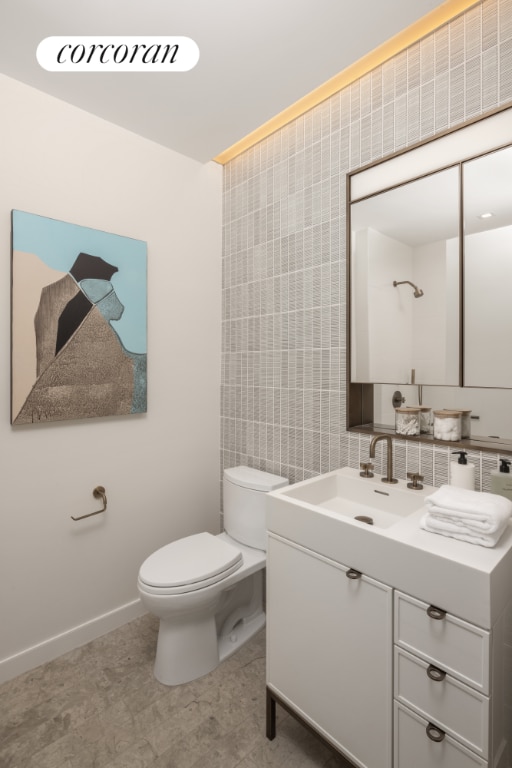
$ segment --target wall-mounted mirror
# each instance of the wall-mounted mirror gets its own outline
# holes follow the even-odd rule
[[[411,381],[411,370],[421,384],[460,385],[459,323],[460,267],[459,230],[459,170],[456,166],[401,185],[352,204],[351,211],[351,380],[358,382],[407,383]]]
[[[400,389],[408,405],[422,403],[437,409],[471,409],[473,416],[471,445],[512,453],[512,356],[507,347],[512,321],[512,112],[511,106],[349,175],[349,319],[350,329],[348,429],[394,431],[393,394]]]
[[[512,146],[463,163],[464,222],[464,386],[473,387],[512,388],[512,355],[508,349],[510,336],[512,332]]]

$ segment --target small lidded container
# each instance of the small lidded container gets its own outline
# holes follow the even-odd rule
[[[421,409],[418,407],[400,407],[395,409],[395,430],[397,434],[408,435],[420,435],[420,425]]]
[[[461,410],[436,410],[433,412],[434,418],[433,434],[435,439],[456,442],[460,441],[461,437]]]
[[[433,427],[432,416],[432,410],[429,406],[409,406],[420,411],[420,434],[432,434]]]

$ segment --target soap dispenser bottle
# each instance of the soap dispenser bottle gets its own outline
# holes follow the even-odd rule
[[[511,461],[504,458],[500,458],[500,468],[491,472],[490,485],[491,483],[491,492],[497,494],[504,496],[512,500],[512,475],[510,472],[510,467]]]
[[[475,490],[475,465],[467,463],[467,452],[462,450],[460,451],[453,451],[452,453],[459,456],[459,460],[450,462],[450,485],[471,490]],[[512,482],[511,484],[511,491],[512,489]]]

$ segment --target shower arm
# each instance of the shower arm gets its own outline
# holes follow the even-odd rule
[[[400,281],[395,281],[397,280],[393,281],[393,286],[396,287],[399,285],[404,284],[408,284],[413,287],[414,291],[414,296],[418,298],[424,295],[422,289],[419,289],[417,285],[408,280]]]

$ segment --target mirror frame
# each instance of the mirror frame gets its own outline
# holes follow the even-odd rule
[[[351,319],[352,304],[351,287],[351,204],[357,201],[416,178],[509,146],[512,133],[512,104],[507,104],[437,135],[354,170],[346,175],[346,212],[347,216],[346,243],[346,351],[347,431],[369,434],[387,434],[395,438],[445,446],[461,446],[469,450],[512,453],[512,440],[501,439],[493,442],[492,438],[467,439],[456,442],[442,441],[425,434],[410,436],[398,435],[393,427],[374,426],[374,383],[352,383],[351,378],[351,340],[352,336]],[[461,271],[461,284],[459,336],[461,349],[460,362],[462,369],[464,352],[462,347],[464,303],[462,293],[463,271]],[[462,254],[463,220],[460,216],[460,248]],[[408,171],[412,161],[418,165],[412,176]]]

